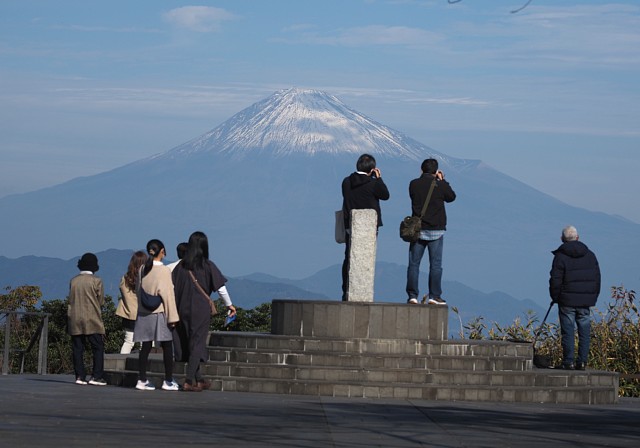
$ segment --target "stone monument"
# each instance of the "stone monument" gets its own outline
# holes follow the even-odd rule
[[[372,209],[355,209],[351,211],[351,241],[349,257],[348,288],[347,293],[348,301],[353,302],[373,302],[375,269],[377,241],[377,212]]]

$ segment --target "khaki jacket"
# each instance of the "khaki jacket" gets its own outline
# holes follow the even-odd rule
[[[138,311],[138,300],[135,289],[133,291],[125,282],[124,275],[121,279],[119,287],[122,297],[118,304],[116,311],[116,315],[129,320],[136,320]]]
[[[69,301],[67,313],[68,319],[68,333],[73,336],[80,335],[105,334],[101,308],[105,301],[103,284],[101,278],[89,273],[82,273],[72,278],[70,284]]]

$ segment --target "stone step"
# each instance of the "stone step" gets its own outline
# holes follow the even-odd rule
[[[303,380],[237,377],[218,377],[209,378],[212,382],[211,390],[216,391],[308,395],[319,396],[373,398],[415,399],[457,401],[533,402],[542,403],[585,404],[608,404],[615,403],[617,399],[617,389],[607,385],[603,386],[539,385],[534,386],[492,385],[426,384],[406,383],[334,381]],[[137,371],[107,371],[105,376],[110,384],[128,387],[133,387],[137,379]],[[585,377],[616,376],[605,372],[567,372],[566,378],[573,376]],[[163,378],[161,373],[149,372],[148,379],[159,387]],[[555,376],[545,371],[529,373],[534,376]],[[182,376],[177,374],[175,378],[181,382]],[[546,380],[538,379],[535,383],[544,383]]]
[[[202,365],[203,376],[212,381],[214,390],[315,395],[347,397],[418,398],[431,400],[510,401],[561,403],[609,404],[617,401],[618,377],[616,373],[593,371],[569,371],[532,368],[532,344],[497,341],[397,339],[283,335],[229,332],[213,332],[210,336],[209,361]],[[105,355],[106,377],[109,383],[133,387],[137,379],[138,355]],[[148,375],[159,387],[163,376],[162,354],[151,354]],[[177,362],[174,367],[174,377],[182,383],[186,372],[186,364]]]
[[[532,358],[533,352],[531,343],[515,343],[502,341],[470,340],[456,340],[436,341],[413,339],[373,339],[322,337],[305,337],[287,336],[258,333],[232,332],[211,332],[209,343],[210,347],[239,348],[274,351],[295,351],[308,353],[317,351],[339,353],[363,353],[460,356],[464,355],[499,356],[519,356]]]
[[[315,351],[311,353],[287,351],[275,352],[265,351],[255,351],[251,349],[231,349],[219,347],[209,349],[209,360],[219,362],[233,362],[255,364],[265,364],[307,366],[333,366],[347,368],[429,369],[487,370],[511,370],[524,371],[530,368],[530,358],[526,357],[492,356],[455,356],[435,355],[353,354]]]
[[[604,387],[617,388],[618,379],[615,373],[588,370],[584,371],[570,371],[547,369],[536,369],[529,371],[505,371],[455,370],[403,368],[351,368],[332,366],[306,366],[260,363],[253,364],[228,361],[219,362],[209,361],[202,366],[202,374],[208,378],[240,377],[249,378],[260,381],[266,379],[282,379],[308,381],[340,382],[349,381],[362,384],[371,382],[429,384],[440,386],[456,385],[461,386],[510,386],[527,388],[534,387],[581,387],[585,388]],[[129,357],[122,369],[115,369],[111,357],[106,360],[105,369],[112,372],[119,370],[137,372],[139,360],[135,357]],[[164,371],[164,366],[160,355],[151,355],[149,362],[149,373],[159,374]],[[185,376],[186,364],[178,361],[174,365],[174,376],[181,378]]]

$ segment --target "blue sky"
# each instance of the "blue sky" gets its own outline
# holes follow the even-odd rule
[[[509,13],[526,3],[520,0],[463,0],[453,5],[444,0],[290,0],[179,1],[3,0],[0,4],[0,196],[38,189],[80,176],[96,174],[169,149],[210,130],[240,110],[284,87],[317,88],[336,95],[351,107],[450,156],[485,160],[491,166],[571,205],[621,215],[640,223],[636,195],[640,190],[640,3],[635,0],[601,1],[534,0],[518,14]]]

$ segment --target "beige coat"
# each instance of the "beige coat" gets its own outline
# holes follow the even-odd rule
[[[125,282],[124,275],[121,279],[119,287],[122,297],[118,304],[116,311],[116,315],[129,320],[136,320],[138,311],[138,300],[135,289],[131,290]]]
[[[170,269],[164,265],[154,263],[152,270],[146,276],[142,278],[142,286],[148,294],[159,295],[162,299],[162,304],[153,313],[165,312],[167,323],[177,323],[179,319],[175,298],[175,294]],[[137,308],[140,310],[140,306]]]
[[[73,336],[80,335],[105,334],[101,308],[105,304],[103,283],[99,277],[88,273],[82,273],[72,278],[70,284],[69,301],[67,314],[68,318],[68,333]]]

